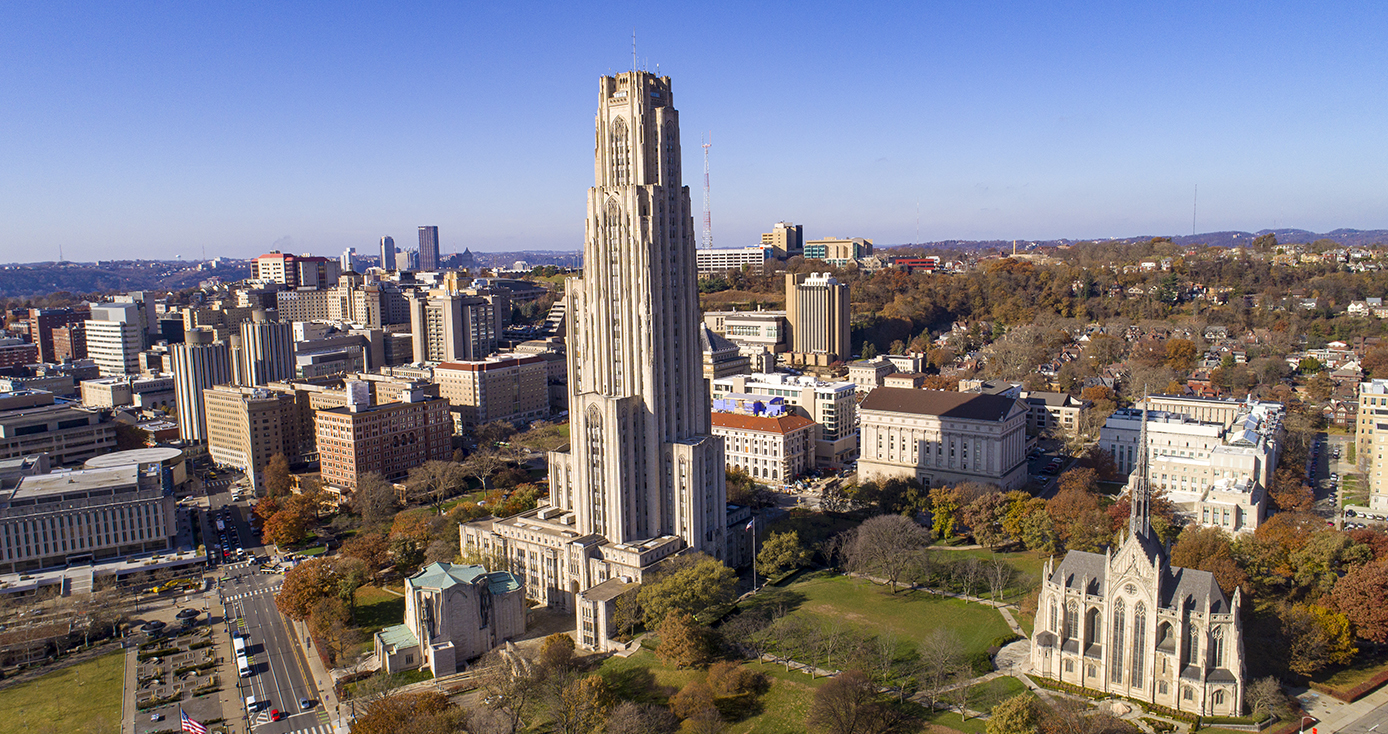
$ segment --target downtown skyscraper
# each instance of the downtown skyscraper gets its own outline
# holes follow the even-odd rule
[[[436,271],[439,267],[439,242],[437,226],[419,226],[418,231],[418,245],[419,269],[425,271]]]
[[[504,555],[534,601],[576,611],[580,646],[607,650],[612,599],[664,558],[693,549],[718,559],[727,558],[725,466],[722,439],[711,435],[710,406],[702,374],[694,226],[688,189],[682,185],[678,118],[669,78],[635,71],[600,79],[595,148],[595,185],[588,190],[583,277],[568,280],[565,299],[570,322],[567,346],[571,442],[569,450],[549,453],[550,494],[547,505],[515,517],[466,524],[460,529],[462,547]]]

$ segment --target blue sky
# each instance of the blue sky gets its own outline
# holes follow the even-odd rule
[[[438,224],[443,251],[581,248],[586,187],[592,186],[592,138],[598,76],[629,69],[633,28],[642,65],[672,75],[697,226],[702,217],[700,135],[712,130],[713,236],[718,247],[751,244],[778,219],[804,224],[807,237],[862,236],[887,244],[944,239],[1095,237],[1190,233],[1194,187],[1199,186],[1198,230],[1388,228],[1388,5],[1377,3],[1206,3],[1144,3],[264,3],[8,3],[0,11],[0,262],[54,259],[60,242],[67,258],[253,256],[273,247],[333,255],[348,246],[371,252],[381,234],[412,245],[418,224]]]

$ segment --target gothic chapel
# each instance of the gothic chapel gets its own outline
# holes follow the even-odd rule
[[[1228,599],[1209,572],[1170,566],[1165,549],[1150,526],[1148,448],[1142,457],[1138,480],[1133,490],[1128,532],[1115,551],[1096,553],[1070,550],[1057,566],[1051,558],[1045,565],[1031,652],[1032,674],[1203,716],[1242,714],[1245,676],[1239,589]],[[1145,413],[1140,446],[1147,445]]]

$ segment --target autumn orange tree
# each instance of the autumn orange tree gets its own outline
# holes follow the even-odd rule
[[[1381,644],[1388,641],[1388,557],[1353,568],[1337,582],[1329,596],[1329,602],[1332,608],[1344,614],[1352,624],[1360,637]]]
[[[658,627],[660,643],[656,650],[657,656],[663,661],[681,668],[692,667],[700,667],[707,664],[712,653],[708,632],[687,613],[679,609],[672,609]]]
[[[428,691],[416,693],[400,693],[383,697],[371,703],[352,725],[352,734],[398,734],[409,731],[413,734],[452,734],[463,729],[465,714],[463,710],[453,705],[446,696],[436,691]]]

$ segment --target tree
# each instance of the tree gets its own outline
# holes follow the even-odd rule
[[[994,557],[987,562],[984,567],[985,577],[989,587],[990,597],[994,602],[1000,601],[1004,590],[1012,580],[1015,574],[1013,567],[1001,558]]]
[[[954,537],[962,503],[958,490],[952,487],[937,487],[931,489],[929,493],[932,517],[932,529],[936,537],[946,539]]]
[[[564,686],[558,698],[552,701],[549,707],[552,730],[561,734],[585,734],[601,731],[612,703],[612,694],[603,677],[595,674],[576,679]]]
[[[436,691],[414,693],[402,693],[383,697],[369,704],[352,725],[352,734],[398,734],[402,732],[425,734],[451,734],[459,729],[464,718],[463,712],[451,704],[446,696]]]
[[[484,490],[488,488],[488,484],[491,477],[511,462],[512,453],[509,449],[479,448],[460,465],[464,474],[476,478]]]
[[[895,594],[898,581],[917,563],[919,555],[931,542],[930,532],[910,519],[899,515],[880,515],[868,519],[859,526],[852,544],[845,550],[850,567],[857,572],[881,578]]]
[[[1290,554],[1289,562],[1293,572],[1293,583],[1295,587],[1308,593],[1312,599],[1330,591],[1349,567],[1367,562],[1373,558],[1372,550],[1366,546],[1356,543],[1348,534],[1327,529],[1312,534],[1303,546]]]
[[[1247,702],[1254,715],[1273,715],[1284,720],[1288,718],[1296,711],[1289,698],[1282,688],[1280,681],[1275,676],[1268,676],[1257,680],[1248,686],[1246,696]]]
[[[427,502],[436,510],[440,510],[443,502],[455,493],[463,483],[465,474],[461,466],[450,461],[432,460],[410,469],[407,481],[412,496]]]
[[[946,628],[937,628],[918,646],[918,670],[917,677],[920,682],[922,692],[931,710],[935,709],[945,689],[965,660],[963,644],[953,632]]]
[[[565,676],[575,666],[575,644],[572,636],[564,633],[555,633],[543,638],[538,657],[535,662],[541,674],[546,677]]]
[[[972,531],[976,542],[990,548],[996,548],[1011,542],[1012,538],[1007,532],[1005,522],[1011,503],[1000,491],[979,496],[963,508],[962,518]]]
[[[877,734],[890,731],[899,723],[899,717],[895,711],[883,703],[871,678],[861,671],[850,670],[827,681],[816,691],[807,720],[810,729],[825,734]]]
[[[1036,697],[1027,691],[1013,696],[996,705],[985,727],[986,734],[1035,734],[1039,720]]]
[[[1252,589],[1247,575],[1240,566],[1234,555],[1232,543],[1227,533],[1220,528],[1191,525],[1183,530],[1171,550],[1171,566],[1207,571],[1213,574],[1217,583],[1226,594],[1232,594],[1235,588],[1243,588],[1244,593],[1251,593]]]
[[[307,620],[319,600],[334,593],[338,580],[328,559],[320,558],[310,558],[298,564],[286,573],[280,590],[275,597],[277,608],[286,616],[297,621]]]
[[[344,542],[341,548],[341,555],[361,560],[372,576],[388,563],[389,543],[387,533],[378,531],[361,531]]]
[[[512,732],[519,731],[524,716],[533,703],[539,691],[540,677],[536,674],[535,665],[513,646],[497,648],[485,654],[477,666],[479,687],[487,694],[484,700],[487,706],[505,715],[507,726],[505,731]]]
[[[731,661],[719,661],[710,666],[707,677],[707,683],[717,696],[725,697],[764,692],[770,683],[764,675],[744,667],[740,663]]]
[[[1195,343],[1189,340],[1180,338],[1171,338],[1166,341],[1165,345],[1166,365],[1177,372],[1184,374],[1190,371],[1199,355],[1199,351]]]
[[[351,497],[351,506],[361,516],[363,524],[367,527],[373,527],[387,523],[393,518],[398,506],[398,497],[395,488],[377,472],[368,472],[358,476],[357,486]]]
[[[689,614],[679,609],[671,609],[657,630],[660,642],[656,652],[658,658],[677,667],[700,667],[708,663],[711,653],[711,646],[707,630],[696,622]]]
[[[727,502],[747,507],[758,508],[773,505],[774,501],[769,490],[755,481],[747,472],[739,467],[730,467],[725,470],[726,474]]]
[[[653,732],[671,732],[679,727],[678,717],[666,707],[653,704],[641,704],[627,701],[618,705],[609,713],[606,734],[649,734]]]
[[[675,715],[682,719],[690,719],[710,709],[716,710],[713,690],[704,682],[696,679],[686,685],[670,699],[670,706]]]
[[[878,356],[878,352],[877,347],[871,342],[864,342],[861,352],[861,359],[866,360],[871,360]]]
[[[325,596],[314,605],[308,620],[308,625],[311,635],[322,644],[326,644],[329,655],[329,662],[334,665],[345,648],[344,642],[352,641],[351,629],[348,625],[350,616],[347,606],[339,596]]]
[[[640,604],[644,610],[646,625],[651,627],[664,620],[671,610],[679,609],[695,615],[711,606],[731,601],[736,582],[736,576],[732,569],[717,560],[701,554],[692,554],[667,561],[664,570],[641,585],[639,593]]]
[[[1353,644],[1349,621],[1345,615],[1316,605],[1283,605],[1279,613],[1283,634],[1288,642],[1289,668],[1297,674],[1309,676],[1329,665],[1348,664],[1357,652]]]
[[[478,427],[475,432],[479,447],[500,447],[499,445],[516,435],[517,431],[514,425],[508,421],[501,420],[489,422]]]
[[[268,460],[263,472],[263,479],[266,490],[267,496],[278,498],[289,495],[291,483],[289,464],[286,457],[281,453],[276,453]]]
[[[1352,568],[1336,583],[1329,596],[1329,603],[1331,608],[1345,615],[1360,637],[1381,644],[1388,641],[1388,557]]]
[[[758,572],[768,579],[777,577],[786,572],[805,565],[810,561],[811,553],[801,542],[797,531],[791,531],[770,534],[763,543],[756,562]]]
[[[303,541],[307,532],[307,524],[303,514],[287,507],[277,512],[266,521],[263,528],[263,537],[278,546],[294,545]]]

